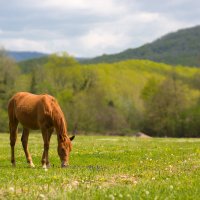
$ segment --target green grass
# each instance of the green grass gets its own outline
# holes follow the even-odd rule
[[[50,148],[50,159],[52,167],[46,171],[41,167],[40,159],[41,160],[43,144],[41,134],[35,134],[31,133],[29,138],[30,150],[36,167],[34,169],[28,168],[22,148],[19,135],[16,147],[16,160],[17,164],[16,168],[11,167],[10,160],[9,134],[0,134],[0,199],[103,199],[182,199],[199,199],[200,189],[200,139],[142,139],[131,137],[90,136],[77,136],[73,143],[73,149],[70,158],[70,166],[66,169],[61,169],[59,159],[57,155],[57,143],[55,134],[52,138]]]

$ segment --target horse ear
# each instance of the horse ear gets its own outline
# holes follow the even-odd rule
[[[70,141],[72,141],[75,137],[75,135],[74,135],[70,137]]]

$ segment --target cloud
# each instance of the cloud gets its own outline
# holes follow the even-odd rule
[[[130,48],[134,48],[156,39],[169,32],[195,25],[200,24],[200,20],[199,16],[200,10],[200,1],[192,2],[188,0],[169,0],[164,3],[159,0],[142,0],[138,1],[134,0],[79,0],[45,0],[41,1],[37,0],[16,0],[11,2],[1,1],[0,14],[0,46],[4,45],[5,49],[20,50],[31,50],[51,52],[66,51],[77,56],[93,56],[105,53],[115,53]]]
[[[37,0],[37,6],[44,9],[48,9],[50,8],[54,10],[65,11],[73,10],[86,11],[90,13],[101,14],[101,15],[110,14],[108,15],[114,14],[118,14],[125,11],[126,10],[126,6],[124,4],[120,3],[122,1],[114,0],[106,0],[102,1],[94,0],[67,0],[69,1],[63,0],[45,0],[41,1]]]
[[[92,30],[87,34],[81,37],[80,40],[80,44],[81,44],[87,48],[85,49],[87,52],[87,53],[93,56],[97,54],[101,54],[103,52],[112,53],[112,49],[121,49],[122,44],[125,45],[129,42],[129,39],[124,35],[121,33],[117,33],[110,31],[111,32],[107,31],[105,33],[104,29],[95,29],[93,30]],[[91,52],[92,49],[95,49],[95,52]],[[86,54],[85,56],[87,56]]]
[[[22,39],[5,39],[2,43],[1,41],[1,45],[5,46],[6,48],[6,49],[22,51],[27,49],[28,46],[28,50],[32,51],[35,51],[37,49],[42,52],[46,52],[47,49],[45,48],[44,43],[45,42],[40,43],[39,41],[31,40],[29,40],[21,38]]]

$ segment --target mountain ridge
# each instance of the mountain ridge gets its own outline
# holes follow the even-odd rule
[[[35,59],[48,56],[48,54],[47,53],[43,53],[35,51],[6,51],[7,55],[12,58],[18,62],[27,60],[31,59]]]
[[[137,48],[130,48],[118,53],[112,54],[105,54],[92,58],[75,58],[82,64],[108,63],[111,63],[125,60],[138,59],[144,59],[153,61],[160,62],[172,65],[178,65],[189,66],[200,67],[200,25],[194,27],[183,29],[177,30],[179,31],[169,33],[161,37],[150,43],[147,43]],[[37,59],[42,57],[46,57],[50,54],[48,54],[37,52],[29,52],[23,51],[25,52],[8,51],[8,55],[13,58],[18,62]]]
[[[113,54],[103,54],[105,55],[95,57],[91,59],[86,59],[81,62],[85,64],[106,62],[107,63],[117,62],[122,60],[137,59],[144,59],[151,60],[157,62],[162,62],[168,64],[174,65],[178,65],[195,66],[200,67],[200,25],[191,28],[181,29],[175,32],[169,33],[165,35],[150,43],[145,44],[140,47],[136,48],[130,48],[119,53]]]

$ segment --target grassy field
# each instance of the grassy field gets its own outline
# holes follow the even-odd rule
[[[50,149],[50,159],[52,167],[46,171],[42,168],[40,163],[43,147],[41,134],[30,134],[29,145],[33,160],[36,167],[34,169],[28,168],[22,148],[19,135],[16,147],[16,158],[17,164],[16,168],[11,167],[10,160],[9,134],[0,134],[0,199],[88,199],[151,199],[200,199],[200,139],[142,139],[131,137],[90,136],[77,136],[74,141],[73,148],[70,159],[70,166],[66,169],[61,169],[59,159],[57,155],[57,143],[55,134],[52,138]]]

